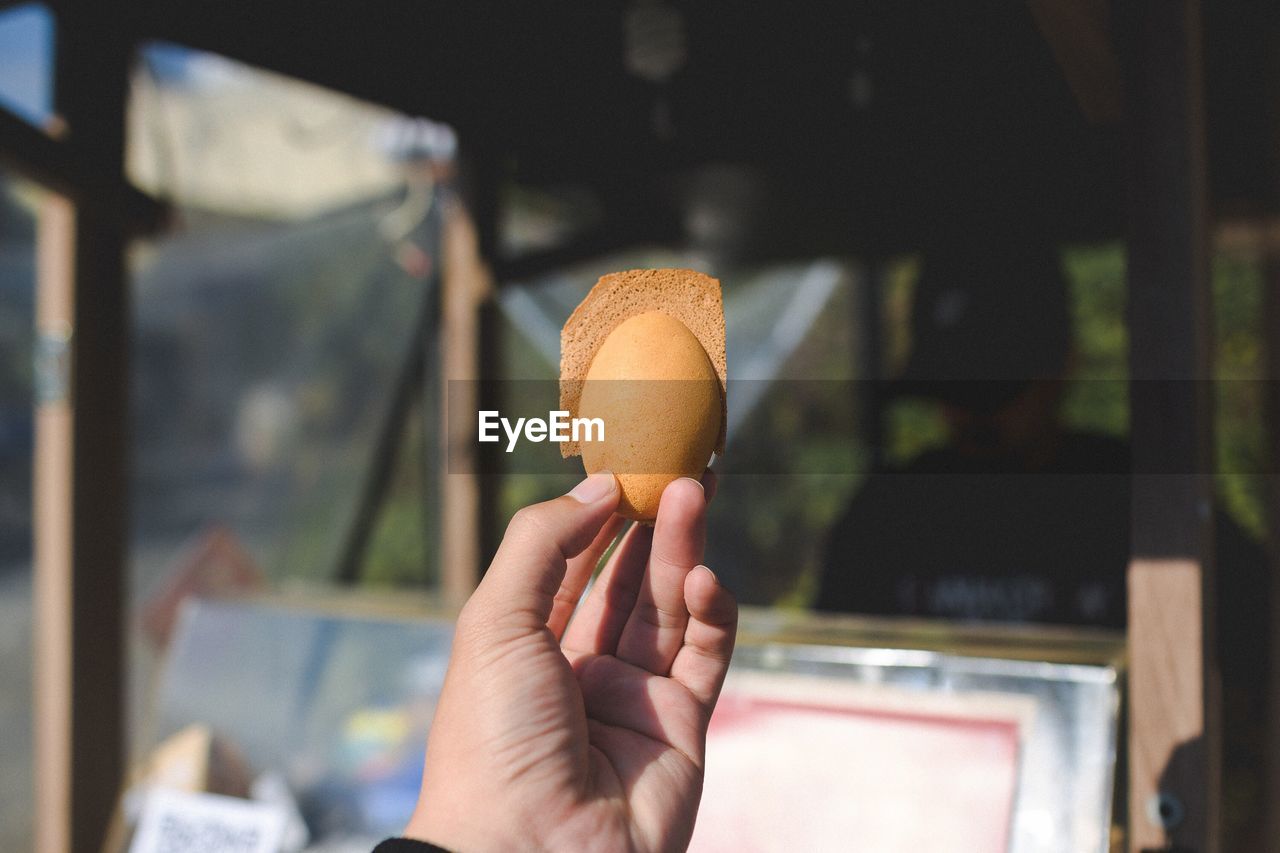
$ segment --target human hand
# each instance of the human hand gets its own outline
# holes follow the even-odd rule
[[[691,838],[702,787],[705,735],[734,644],[738,608],[732,596],[701,563],[705,539],[705,508],[716,483],[708,471],[703,486],[689,478],[675,481],[664,490],[655,526],[632,525],[577,613],[573,612],[596,565],[621,528],[616,479],[608,473],[589,476],[568,495],[523,509],[513,518],[489,570],[458,618],[451,661],[430,734],[420,801],[404,834],[455,850],[652,851],[684,850]]]

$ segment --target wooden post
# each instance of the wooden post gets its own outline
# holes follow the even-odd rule
[[[70,849],[71,800],[70,767],[72,668],[72,571],[73,419],[66,388],[72,311],[72,254],[74,210],[64,198],[53,196],[43,200],[38,219],[36,316],[39,386],[35,418],[34,481],[34,537],[33,622],[35,659],[33,665],[35,819],[36,849],[44,853]]]
[[[43,853],[99,849],[124,772],[124,644],[126,523],[127,367],[128,315],[124,273],[123,198],[124,111],[129,52],[116,1],[60,6],[56,101],[68,128],[66,142],[89,174],[101,177],[101,195],[91,207],[53,198],[42,211],[39,224],[37,318],[38,349],[35,478],[34,690],[35,706],[36,849]]]
[[[1265,424],[1270,446],[1264,448],[1269,467],[1267,547],[1270,566],[1270,621],[1271,631],[1269,685],[1267,700],[1265,783],[1262,793],[1264,853],[1280,853],[1280,752],[1280,217],[1273,216],[1264,220],[1263,238],[1264,312],[1262,331],[1265,358],[1266,402]],[[1266,58],[1260,73],[1266,81],[1263,102],[1268,108],[1266,117],[1270,156],[1266,185],[1275,204],[1280,188],[1280,109],[1275,108],[1280,94],[1280,19],[1271,14],[1265,18],[1268,28],[1263,37]]]
[[[1181,850],[1219,850],[1220,750],[1212,591],[1210,348],[1211,335],[1200,8],[1198,0],[1137,0],[1116,6],[1125,91],[1129,218],[1128,262],[1133,478],[1133,555],[1129,570],[1129,846],[1135,851],[1174,846]]]
[[[460,607],[475,588],[481,573],[482,509],[481,480],[475,455],[476,443],[475,403],[479,400],[480,358],[480,308],[492,290],[491,272],[480,254],[480,242],[475,223],[462,199],[452,198],[444,211],[441,343],[442,438],[444,458],[440,467],[441,523],[442,536],[441,567],[442,598],[447,606]]]
[[[1264,277],[1265,294],[1263,332],[1266,366],[1267,407],[1266,422],[1270,445],[1266,450],[1269,461],[1268,549],[1271,577],[1271,636],[1267,731],[1266,782],[1263,793],[1264,810],[1264,831],[1268,846],[1264,853],[1280,853],[1280,809],[1274,805],[1280,798],[1280,248],[1273,239],[1266,239]]]

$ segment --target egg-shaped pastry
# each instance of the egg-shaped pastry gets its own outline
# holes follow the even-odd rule
[[[575,418],[596,419],[605,426],[603,439],[564,442],[561,449],[564,456],[581,455],[587,473],[608,469],[617,476],[622,494],[619,513],[645,523],[654,520],[664,487],[679,477],[699,478],[714,453],[724,452],[726,388],[723,309],[718,281],[691,270],[635,270],[603,277],[569,319],[562,333],[560,405]]]
[[[604,440],[582,442],[581,451],[586,473],[608,470],[616,474],[622,492],[619,513],[640,520],[654,519],[663,489],[678,477],[699,478],[711,458],[719,436],[722,412],[718,377],[701,343],[681,321],[660,312],[646,312],[626,319],[609,334],[591,362],[580,397],[578,416],[603,422]]]

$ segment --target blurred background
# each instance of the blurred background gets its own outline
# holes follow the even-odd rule
[[[991,267],[1018,270],[1020,246],[1047,246],[1060,275],[1069,358],[1046,372],[1061,384],[1059,429],[1126,441],[1130,431],[1122,63],[1110,41],[1119,24],[1105,3],[728,4],[629,0],[572,11],[537,2],[513,10],[386,3],[360,13],[277,3],[259,21],[228,4],[136,4],[138,40],[128,55],[123,167],[129,183],[166,206],[162,224],[127,241],[128,348],[127,728],[137,755],[181,602],[190,593],[268,592],[302,599],[336,588],[449,602],[448,576],[474,578],[515,508],[562,493],[580,476],[576,459],[557,472],[498,471],[474,478],[474,494],[449,469],[444,391],[448,379],[530,380],[474,386],[477,397],[519,410],[519,393],[556,379],[560,325],[602,273],[638,267],[696,267],[722,280],[729,338],[730,416],[720,491],[711,510],[707,560],[747,605],[798,613],[820,606],[833,533],[869,477],[931,459],[954,441],[956,401],[893,390],[920,348],[926,272],[957,245],[981,248]],[[1267,308],[1275,261],[1268,255],[1276,154],[1274,73],[1266,50],[1280,30],[1264,3],[1203,4],[1210,237],[1214,487],[1221,520],[1261,555],[1268,531]],[[41,393],[35,318],[39,217],[52,192],[11,163],[0,166],[0,848],[32,845],[32,494],[35,402]],[[0,3],[0,105],[19,120],[57,139],[58,4]],[[1227,811],[1245,825],[1261,813],[1261,769],[1229,781]],[[485,274],[451,298],[449,248],[470,241]],[[1121,597],[1107,618],[974,618],[1123,627]],[[959,380],[1042,380],[1044,368],[1014,366],[1002,377],[980,370]],[[1115,478],[1128,468],[1087,460],[1079,473]],[[461,553],[445,540],[472,499]],[[479,563],[460,567],[445,554],[471,553]],[[457,321],[458,298],[475,316]]]

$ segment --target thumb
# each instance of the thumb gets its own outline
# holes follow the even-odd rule
[[[613,473],[598,472],[589,476],[564,496],[520,509],[511,519],[495,557],[467,608],[471,616],[489,624],[500,623],[537,630],[545,626],[566,571],[567,561],[585,549],[617,509],[620,493]]]

